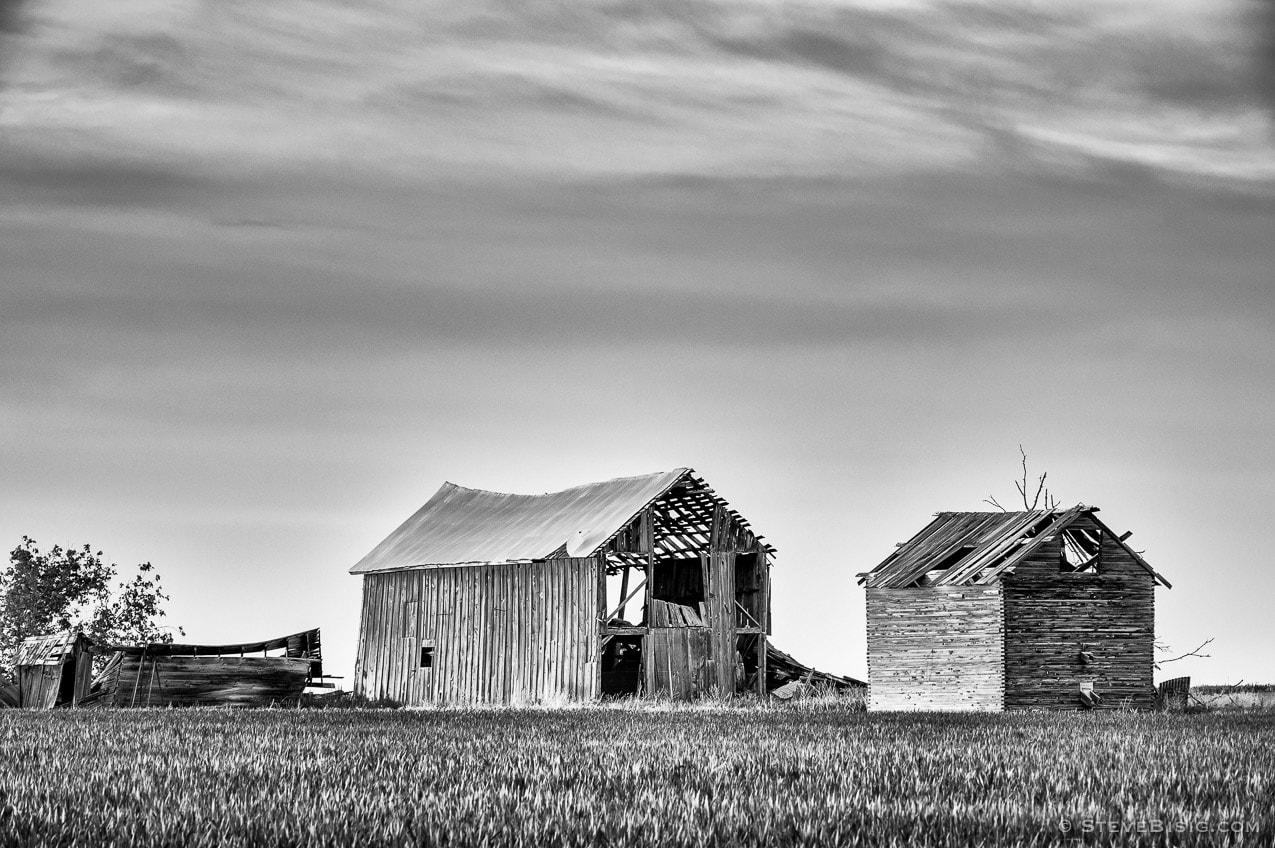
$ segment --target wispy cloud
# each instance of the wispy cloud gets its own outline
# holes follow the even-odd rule
[[[379,1],[353,7],[333,0],[203,4],[47,0],[19,6],[10,0],[0,18],[14,34],[0,116],[10,146],[75,159],[104,155],[174,161],[213,170],[348,167],[424,175],[461,170],[543,174],[865,174],[921,168],[1087,167],[1094,161],[1125,161],[1173,175],[1271,181],[1271,4],[1245,0],[1165,6],[1122,2],[1060,10],[1026,2],[869,4],[744,0],[687,4],[625,0],[566,5],[487,2],[448,8]]]

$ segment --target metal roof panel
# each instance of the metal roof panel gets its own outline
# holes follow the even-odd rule
[[[504,562],[547,558],[551,555],[589,556],[649,504],[691,472],[687,467],[668,471],[589,484],[557,492],[538,495],[507,494],[463,487],[447,481],[430,500],[349,570],[355,574],[434,565]]]

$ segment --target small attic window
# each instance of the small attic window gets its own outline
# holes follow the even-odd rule
[[[1059,572],[1066,574],[1099,574],[1101,570],[1102,529],[1068,528],[1061,532],[1061,551],[1059,563]]]

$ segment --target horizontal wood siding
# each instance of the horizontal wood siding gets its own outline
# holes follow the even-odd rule
[[[564,558],[538,562],[422,569],[365,575],[363,615],[356,670],[355,691],[371,698],[411,705],[431,703],[515,703],[594,698],[598,695],[598,562],[591,558]],[[422,667],[422,648],[432,648],[432,666]]]
[[[1098,708],[1153,708],[1154,578],[1108,535],[1103,540],[1099,574],[1059,574],[1060,544],[1057,538],[1043,545],[1033,557],[1005,579],[1006,709],[1038,708],[1066,710],[1082,709],[1081,684],[1088,681],[1101,697]],[[1081,659],[1082,647],[1093,659],[1087,663]],[[1082,520],[1073,526],[1087,526]]]
[[[875,710],[999,710],[1003,708],[1004,612],[1000,586],[939,587],[867,590],[867,618],[870,709]]]

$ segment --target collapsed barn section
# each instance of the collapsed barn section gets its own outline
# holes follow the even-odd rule
[[[3,705],[27,709],[204,706],[272,706],[296,703],[306,688],[332,688],[323,671],[320,632],[317,628],[270,640],[222,645],[203,645],[160,643],[116,646],[97,644],[77,630],[25,638],[16,657],[18,681],[9,697],[0,696]]]

